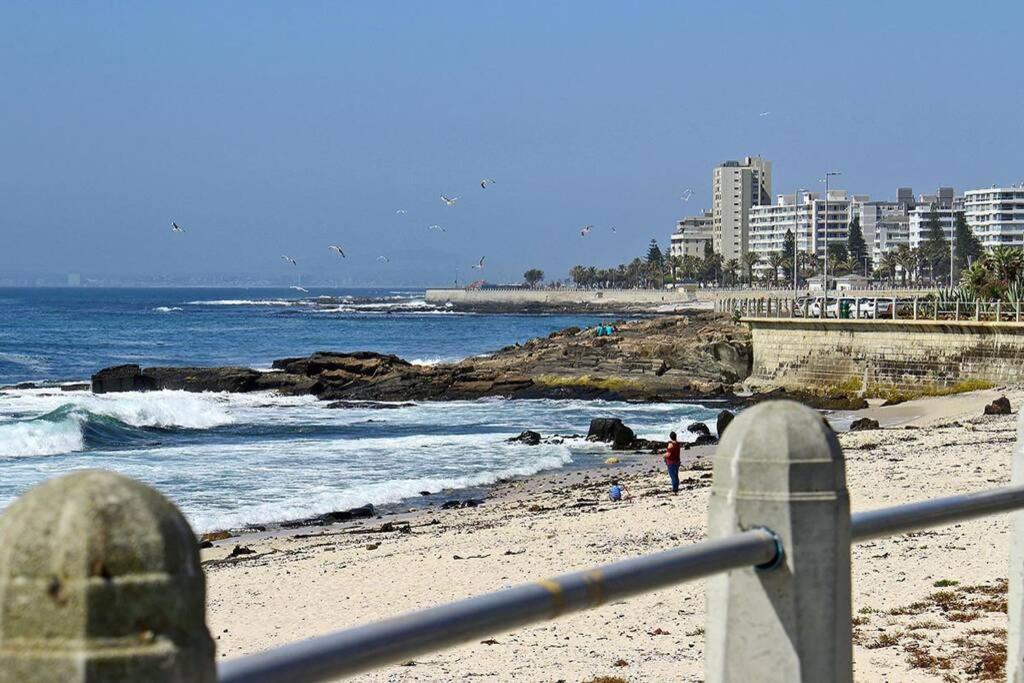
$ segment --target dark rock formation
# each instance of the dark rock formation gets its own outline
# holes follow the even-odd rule
[[[723,410],[717,415],[716,428],[719,440],[721,439],[726,429],[734,418],[734,414],[728,410]]]
[[[700,422],[696,422],[687,426],[687,431],[693,434],[700,436],[711,436],[710,431],[706,424]]]
[[[619,418],[596,418],[591,421],[587,436],[587,440],[602,442],[611,442],[613,450],[629,450],[636,441],[635,433],[629,427],[625,426]]]
[[[92,376],[91,383],[93,393],[101,394],[106,393],[132,391],[142,391],[151,388],[143,381],[141,367],[136,364],[126,364],[106,368],[99,371]]]
[[[507,442],[512,443],[520,443],[526,445],[540,445],[542,437],[540,433],[530,430],[525,430],[520,435],[508,439]]]
[[[323,406],[328,409],[358,409],[387,410],[411,407],[416,407],[415,403],[408,402],[396,403],[388,403],[369,401],[335,401]]]
[[[859,431],[876,430],[880,428],[879,421],[870,418],[865,417],[852,421],[849,431]]]
[[[714,436],[709,433],[698,434],[697,440],[688,445],[695,446],[710,445],[714,445],[718,443],[718,439]]]
[[[1004,396],[1003,396],[996,399],[991,403],[985,406],[984,411],[984,415],[1006,415],[1011,414],[1011,405],[1008,399]]]

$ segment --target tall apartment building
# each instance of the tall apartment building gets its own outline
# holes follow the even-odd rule
[[[928,239],[929,223],[933,207],[939,220],[944,238],[948,241],[952,239],[954,228],[955,214],[963,211],[961,201],[955,200],[945,205],[939,201],[932,203],[921,202],[913,209],[908,212],[908,243],[911,248],[917,248]]]
[[[712,226],[713,248],[727,261],[731,259],[741,260],[748,250],[751,207],[771,205],[771,162],[756,156],[746,158],[741,161],[726,161],[713,170],[712,187],[713,191]]]
[[[986,249],[996,246],[1024,247],[1024,184],[1014,186],[972,190],[964,192],[963,204],[966,221]]]
[[[703,258],[705,253],[705,245],[712,241],[712,227],[713,221],[711,211],[704,211],[701,215],[685,217],[677,221],[676,231],[671,235],[669,252],[671,256],[694,256],[698,258]]]
[[[763,261],[756,269],[761,271],[767,266],[763,263],[771,252],[782,251],[786,232],[792,230],[794,235],[796,249],[801,252],[813,252],[823,258],[825,251],[825,228],[826,200],[820,193],[803,192],[789,195],[778,195],[776,204],[751,207],[749,240],[750,250],[760,255]],[[851,199],[844,190],[829,190],[827,206],[828,214],[828,241],[846,243],[852,207],[868,203],[868,198],[860,194]]]
[[[888,218],[895,216],[905,215],[907,210],[906,205],[898,201],[884,200],[880,201],[868,201],[859,204],[853,215],[858,216],[865,242],[868,248],[872,261],[877,262],[883,252],[879,251],[879,245],[889,243],[888,234],[879,240],[880,224]]]
[[[904,211],[883,217],[876,223],[874,232],[873,241],[868,243],[871,248],[873,262],[877,264],[883,255],[893,251],[901,245],[910,245],[909,216]]]

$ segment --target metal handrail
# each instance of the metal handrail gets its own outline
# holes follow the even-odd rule
[[[618,599],[741,567],[772,566],[781,560],[783,550],[777,536],[769,530],[755,529],[738,534],[515,587],[298,642],[222,663],[218,669],[218,683],[312,683],[351,675],[437,649],[590,608]],[[1024,485],[923,501],[853,514],[850,519],[851,541],[856,542],[1024,508]]]
[[[359,627],[324,635],[222,663],[218,668],[219,683],[310,683],[348,676],[424,653],[566,614],[599,606],[603,603],[736,568],[757,565],[769,565],[778,560],[780,546],[777,537],[768,530],[759,529],[632,559],[430,608]]]

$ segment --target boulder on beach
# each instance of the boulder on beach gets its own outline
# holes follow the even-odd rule
[[[701,422],[696,422],[687,426],[687,432],[700,436],[711,436],[711,433],[707,425]]]
[[[876,430],[880,428],[879,421],[867,417],[863,417],[852,422],[850,426],[850,431],[859,431]]]
[[[726,429],[734,418],[734,414],[728,410],[722,410],[717,417],[716,426],[718,438],[721,439]]]
[[[984,415],[1006,415],[1011,414],[1011,405],[1009,401],[1005,396],[1001,396],[992,402],[984,407]]]
[[[629,450],[636,441],[635,433],[618,418],[593,418],[588,431],[587,439],[591,441],[606,442],[611,442],[613,450]]]
[[[541,434],[535,431],[529,430],[525,430],[518,436],[507,439],[507,443],[520,443],[526,445],[537,445],[541,443]]]

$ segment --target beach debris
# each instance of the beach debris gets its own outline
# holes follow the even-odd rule
[[[487,639],[479,642],[481,642],[481,644],[490,645],[496,645],[501,643],[495,639]]]
[[[670,632],[664,630],[659,627],[654,630],[655,631],[649,632],[650,637],[651,636],[666,635],[670,635]]]
[[[481,555],[473,555],[464,557],[457,555],[453,555],[453,560],[463,560],[478,559],[482,559],[486,558],[490,556],[489,554],[485,554]]]
[[[1009,401],[1005,396],[1001,396],[992,402],[984,407],[984,415],[1006,415],[1011,414],[1011,405]]]
[[[718,438],[721,439],[724,432],[734,418],[734,414],[728,410],[723,410],[717,415],[716,427]]]
[[[621,460],[618,458],[613,456],[606,459],[605,459],[604,463],[610,465],[614,464],[618,464]]]
[[[618,667],[627,667],[629,663],[625,660],[620,658],[613,663],[613,666]]]
[[[507,439],[507,443],[520,443],[526,445],[539,445],[541,442],[541,434],[535,431],[529,430],[525,430],[518,436]]]
[[[367,544],[365,547],[366,550],[371,551],[378,549],[380,547],[380,543],[370,543],[372,544]]]
[[[205,533],[200,536],[200,541],[211,541],[209,542],[224,540],[232,537],[235,535],[225,530],[219,530],[217,531],[209,532]]]
[[[864,431],[881,429],[878,421],[867,417],[863,417],[852,422],[850,426],[850,431]]]
[[[455,500],[448,500],[441,505],[441,510],[455,509],[459,509],[462,505],[461,501]]]
[[[525,549],[519,551],[507,550],[502,554],[505,556],[511,556],[525,554],[526,550]]]
[[[213,547],[213,543],[210,541],[201,541],[199,544],[199,548],[202,549],[208,549]]]
[[[250,547],[239,545],[235,545],[235,546],[229,555],[229,557],[236,557],[246,555],[254,554],[257,552]]]

